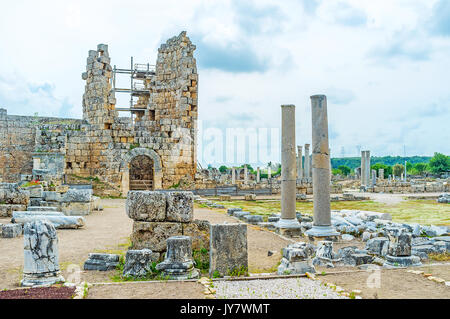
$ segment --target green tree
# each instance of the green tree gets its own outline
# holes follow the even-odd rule
[[[406,168],[407,172],[411,172],[411,169],[412,171],[414,165],[410,162],[406,162]]]
[[[371,165],[371,169],[376,170],[378,175],[378,170],[380,169],[384,169],[384,178],[387,179],[392,173],[392,166],[386,165],[381,163],[377,163],[373,165]]]
[[[348,176],[350,174],[351,170],[348,166],[344,165],[340,165],[339,167],[338,165],[338,169],[342,174],[343,175]]]
[[[445,155],[441,153],[435,152],[433,157],[430,159],[429,166],[432,173],[439,173],[446,172],[450,171],[450,157]]]
[[[413,174],[417,174],[421,175],[428,170],[428,166],[427,163],[416,163],[413,167],[411,171]]]
[[[393,175],[396,176],[401,176],[402,173],[404,173],[404,165],[399,164],[395,164],[393,167]]]
[[[223,165],[219,167],[219,171],[222,173],[225,173],[228,168],[228,167]]]

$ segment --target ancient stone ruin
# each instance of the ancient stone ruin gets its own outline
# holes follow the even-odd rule
[[[57,186],[63,183],[64,177],[94,177],[107,186],[101,191],[106,195],[115,195],[126,194],[129,189],[156,189],[167,188],[178,183],[182,177],[194,177],[196,170],[196,126],[198,108],[197,97],[198,76],[194,54],[195,47],[185,33],[181,32],[178,36],[172,38],[160,46],[155,67],[151,68],[136,64],[127,69],[112,68],[107,44],[99,44],[96,50],[90,50],[87,59],[86,70],[81,76],[86,83],[82,101],[83,107],[83,120],[30,116],[8,115],[6,109],[0,109],[0,182],[16,182],[20,180],[41,180]],[[133,117],[119,117],[115,95],[119,92],[126,92],[137,98],[137,103],[125,109],[132,113]],[[122,73],[130,74],[134,84],[133,88],[125,89],[115,87],[116,75]],[[144,174],[140,173],[144,168],[148,173]]]
[[[24,258],[23,279],[21,282],[21,286],[42,286],[54,284],[54,283],[64,281],[64,279],[60,274],[60,270],[58,258],[58,241],[56,231],[52,224],[46,221],[36,220],[25,224],[24,229]]]

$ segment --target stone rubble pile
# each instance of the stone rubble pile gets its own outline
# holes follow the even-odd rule
[[[282,250],[282,259],[280,264],[277,270],[277,274],[281,275],[298,274],[303,274],[307,272],[311,273],[315,273],[315,269],[311,259],[315,252],[316,248],[314,245],[308,244],[304,242],[298,242],[289,245]]]
[[[439,195],[439,198],[437,200],[438,203],[450,203],[450,194],[446,193]]]
[[[195,195],[194,198],[195,202],[196,202],[199,204],[205,205],[211,208],[215,208],[222,209],[226,208],[223,205],[215,203],[207,199],[201,197],[197,195]]]
[[[114,270],[117,266],[119,263],[120,256],[116,254],[96,253],[90,253],[87,260],[85,262],[83,268],[85,270],[94,270],[103,271]]]
[[[0,183],[0,217],[10,217],[13,211],[22,210],[26,210],[27,205],[29,204],[30,198],[29,193],[19,187],[18,183]]]

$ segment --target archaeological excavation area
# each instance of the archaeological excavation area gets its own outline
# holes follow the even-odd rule
[[[317,93],[304,102],[312,112],[311,144],[296,141],[296,126],[303,115],[293,103],[274,106],[281,113],[281,164],[253,168],[248,164],[203,168],[197,160],[198,82],[196,47],[184,31],[159,46],[156,65],[132,63],[128,69],[112,64],[113,51],[105,43],[88,52],[85,71],[80,75],[85,84],[82,100],[83,119],[74,119],[11,115],[11,110],[0,109],[0,299],[39,298],[80,299],[449,299],[450,295],[450,180],[447,169],[433,174],[412,176],[406,169],[400,173],[372,166],[370,150],[362,150],[358,166],[346,174],[333,171],[329,134],[328,98]],[[128,108],[117,104],[118,93],[124,93],[132,99]],[[116,76],[129,76],[130,88],[117,87]],[[129,112],[130,117],[119,117],[119,111]]]

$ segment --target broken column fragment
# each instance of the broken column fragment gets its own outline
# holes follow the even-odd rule
[[[24,258],[23,279],[21,282],[21,286],[42,286],[51,285],[65,280],[60,274],[60,270],[58,258],[58,242],[56,230],[52,224],[44,220],[35,220],[24,225]]]

